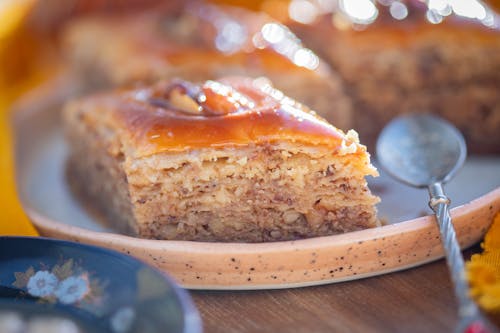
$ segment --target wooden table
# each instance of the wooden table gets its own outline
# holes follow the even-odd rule
[[[191,294],[200,312],[206,332],[364,332],[452,332],[457,319],[455,302],[445,260],[441,260],[416,268],[366,279],[321,286],[293,289],[254,291],[192,291]],[[481,251],[478,245],[464,253],[467,259],[473,253]]]

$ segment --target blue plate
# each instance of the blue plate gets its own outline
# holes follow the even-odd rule
[[[19,320],[25,323],[35,320],[57,318],[77,326],[81,332],[108,332],[112,333],[151,332],[177,332],[196,333],[201,332],[201,322],[188,294],[162,273],[131,257],[107,249],[71,242],[42,238],[16,237],[0,237],[0,326],[8,321]]]

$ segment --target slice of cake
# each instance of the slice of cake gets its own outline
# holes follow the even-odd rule
[[[258,13],[235,7],[211,5],[200,1],[188,2],[179,9],[162,9],[130,15],[98,16],[85,18],[71,23],[64,32],[64,44],[67,57],[81,75],[92,87],[137,84],[141,82],[151,83],[158,80],[178,77],[197,82],[224,76],[268,77],[278,89],[302,103],[307,105],[342,129],[351,128],[351,105],[338,77],[314,52],[309,49],[286,27],[263,13]]]
[[[70,147],[68,166],[69,178],[75,189],[106,214],[108,220],[117,228],[140,237],[162,239],[259,242],[296,239],[334,234],[378,226],[375,204],[380,200],[369,192],[365,179],[367,175],[377,175],[365,147],[359,144],[355,131],[345,134],[308,109],[272,87],[268,80],[233,77],[198,85],[176,80],[138,89],[101,94],[71,102],[64,109],[64,125]]]

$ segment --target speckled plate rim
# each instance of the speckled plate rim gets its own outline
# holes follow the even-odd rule
[[[27,199],[22,196],[21,192],[21,202],[27,214],[41,235],[105,247],[135,256],[172,276],[181,286],[192,289],[219,289],[223,290],[289,288],[324,284],[357,279],[401,270],[420,265],[444,257],[437,226],[432,215],[371,229],[338,235],[291,241],[252,244],[238,243],[217,243],[182,241],[169,241],[141,239],[119,234],[94,231],[74,226],[49,218],[32,207]],[[476,243],[482,238],[496,213],[500,211],[500,186],[485,195],[464,205],[454,208],[452,214],[460,244],[464,248]],[[60,104],[65,97],[78,93],[80,88],[72,77],[63,72],[61,76],[27,96],[17,106],[13,125],[27,121],[44,105]]]
[[[405,269],[423,264],[444,257],[439,237],[439,231],[432,216],[427,216],[386,226],[338,235],[291,241],[252,244],[244,243],[217,243],[182,241],[168,241],[141,239],[118,234],[94,231],[65,224],[45,217],[25,203],[26,212],[42,235],[106,247],[132,255],[168,273],[185,288],[194,289],[264,289],[300,287],[338,282],[368,277]],[[461,246],[465,248],[479,241],[489,226],[496,212],[500,211],[500,187],[467,204],[454,208],[451,213]]]

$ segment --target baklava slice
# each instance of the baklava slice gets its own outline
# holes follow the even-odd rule
[[[364,176],[377,175],[365,147],[359,143],[355,131],[344,133],[328,123],[314,112],[275,89],[266,78],[231,77],[197,84],[174,80],[132,90],[125,90],[91,96],[69,103],[64,109],[64,125],[70,148],[68,167],[70,181],[75,189],[107,216],[107,220],[120,230],[143,238],[236,242],[255,242],[289,240],[335,234],[378,226],[375,204],[380,200],[370,193]]]

